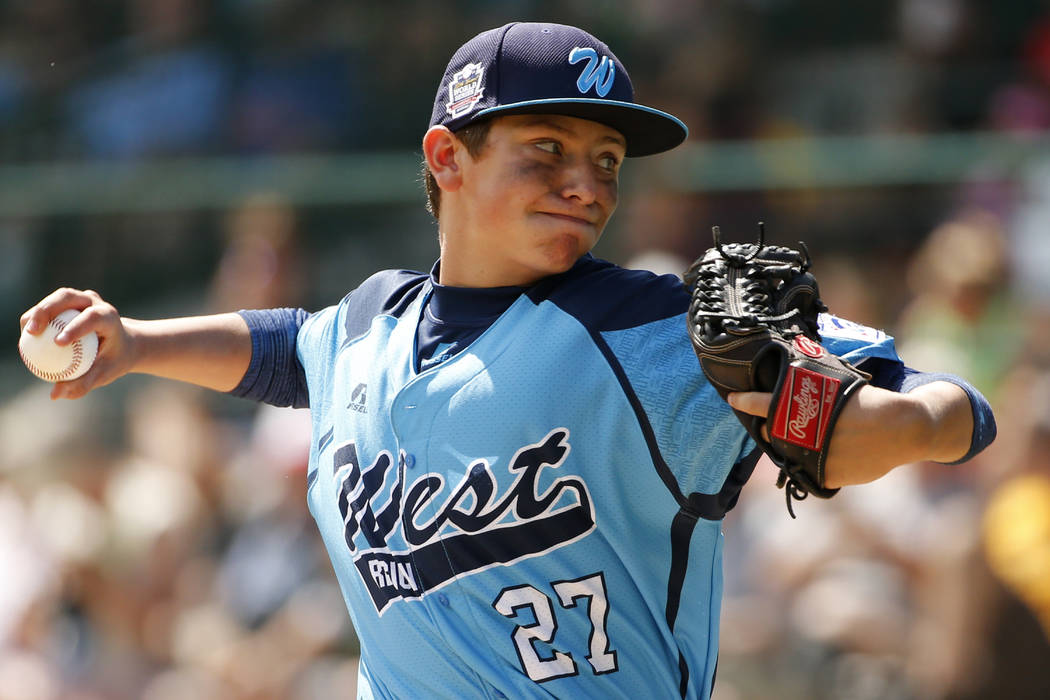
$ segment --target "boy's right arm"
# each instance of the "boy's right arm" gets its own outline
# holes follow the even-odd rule
[[[252,353],[251,335],[247,324],[238,313],[147,321],[122,318],[114,307],[94,292],[63,288],[52,293],[22,315],[19,323],[31,333],[40,334],[52,318],[68,308],[82,311],[55,339],[60,344],[66,344],[94,330],[99,336],[99,353],[90,370],[78,379],[57,383],[51,393],[52,398],[78,398],[129,373],[143,373],[187,382],[220,391],[230,391],[238,385],[248,369]]]

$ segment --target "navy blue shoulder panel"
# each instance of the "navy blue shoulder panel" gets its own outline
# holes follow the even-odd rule
[[[369,329],[373,318],[378,315],[390,315],[399,317],[415,299],[429,279],[429,275],[405,270],[386,270],[374,274],[361,283],[351,294],[347,308],[345,323],[346,336],[348,340],[359,337]]]
[[[549,300],[578,319],[591,330],[600,332],[626,329],[685,313],[689,303],[689,294],[681,280],[673,275],[656,275],[647,271],[625,269],[606,261],[595,258],[588,253],[567,272],[547,278],[529,290],[527,294],[534,303]]]

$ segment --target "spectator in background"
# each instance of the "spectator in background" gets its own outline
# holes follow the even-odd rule
[[[753,484],[775,480],[776,468],[761,460],[736,509],[726,517],[726,584],[725,621],[723,628],[720,682],[745,698],[893,698],[897,700],[967,698],[987,680],[981,660],[997,656],[985,628],[995,616],[988,598],[993,583],[980,574],[982,486],[1001,458],[985,454],[967,465],[946,467],[929,462],[893,472],[879,481],[850,488],[785,528],[774,526],[784,514],[767,490]],[[969,375],[989,393],[994,393],[1023,348],[1025,323],[1013,307],[1004,234],[994,215],[971,211],[936,228],[911,259],[907,279],[914,296],[897,325],[899,350],[919,368],[936,366]],[[848,262],[831,257],[816,272],[827,297],[847,305],[833,310],[867,321],[879,309],[871,287],[858,288]],[[1029,406],[1032,401],[1000,394],[1000,403]]]
[[[0,127],[5,126],[15,118],[23,102],[27,88],[25,76],[21,71],[17,63],[4,56],[0,56]]]
[[[247,197],[226,214],[223,234],[226,242],[218,267],[212,278],[207,305],[209,309],[248,308],[263,308],[300,303],[304,293],[303,262],[298,240],[298,224],[296,212],[280,196],[264,193],[258,193]]]
[[[1045,368],[1036,372],[1030,367],[1020,374],[1030,381],[1020,399],[1027,398],[1034,415],[1022,429],[1012,474],[994,488],[984,518],[984,542],[989,564],[996,575],[1031,611],[1042,627],[1046,640],[1050,642],[1050,372]]]
[[[80,3],[69,0],[39,0],[32,2],[16,2],[0,3],[0,159],[4,164],[62,156],[65,147],[63,135],[59,133],[63,118],[57,105],[81,77],[85,62],[97,49],[95,42],[110,29],[108,8],[95,7],[100,3]]]
[[[625,242],[627,261],[625,267],[646,270],[659,274],[675,274],[681,277],[692,260],[689,256],[695,253],[699,224],[697,198],[685,193],[675,192],[665,188],[652,188],[636,194],[626,206],[625,222],[621,228],[627,238]]]
[[[945,698],[974,681],[975,660],[984,649],[979,631],[982,589],[969,574],[978,558],[979,500],[965,476],[934,464],[914,465],[873,483],[854,487],[791,523],[767,485],[776,480],[776,469],[763,458],[726,523],[726,591],[719,677],[715,700],[728,689],[748,698],[835,700],[842,698],[871,698],[904,700]]]
[[[299,2],[270,2],[243,13],[250,49],[242,73],[232,94],[228,142],[236,150],[248,153],[315,151],[360,145],[359,141],[368,131],[362,123],[369,118],[367,100],[359,80],[356,53],[350,45],[360,29],[352,14],[355,4],[349,3],[315,4],[305,11]]]
[[[981,543],[985,565],[971,572],[970,578],[985,589],[981,614],[983,626],[977,633],[986,645],[987,654],[975,660],[975,684],[952,700],[1040,700],[1050,696],[1050,675],[1046,663],[1050,655],[1050,360],[1044,349],[1024,355],[1002,382],[1000,409],[1004,430],[995,450],[989,451],[982,487],[986,502],[981,523]]]
[[[102,417],[101,397],[80,407],[46,407],[57,428],[43,433],[31,429],[40,421],[33,395],[37,385],[0,413],[0,441],[4,446],[0,484],[0,521],[7,523],[0,544],[0,561],[19,574],[0,589],[0,700],[106,700],[110,698],[229,700],[351,698],[356,684],[356,639],[345,618],[329,614],[342,601],[303,499],[309,427],[306,413],[265,407],[252,416],[221,416],[211,411],[204,394],[183,385],[148,381],[133,386],[126,415]],[[250,196],[222,218],[227,244],[203,305],[291,304],[302,293],[296,212],[277,196],[262,193]],[[104,445],[103,432],[120,434],[116,446]],[[61,482],[36,481],[61,469]]]
[[[970,211],[937,227],[919,249],[909,265],[906,280],[914,297],[901,314],[897,332],[899,349],[917,368],[942,367],[945,371],[962,373],[973,378],[975,386],[992,397],[1006,370],[1015,360],[1022,343],[1023,324],[1015,304],[1010,298],[1010,269],[1005,235],[998,219],[985,211]]]
[[[132,0],[128,4],[131,32],[128,38],[98,60],[97,77],[85,81],[72,90],[66,101],[67,117],[74,140],[89,157],[133,158],[159,154],[199,153],[215,146],[224,129],[228,96],[232,75],[228,58],[205,40],[209,6],[201,0]]]

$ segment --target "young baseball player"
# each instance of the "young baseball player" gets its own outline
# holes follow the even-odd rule
[[[670,114],[636,103],[627,71],[606,45],[578,28],[519,23],[484,32],[457,50],[441,79],[424,146],[431,209],[438,218],[440,258],[428,274],[398,270],[375,273],[335,305],[317,312],[280,308],[156,322],[125,319],[94,292],[60,289],[27,312],[21,321],[36,332],[63,308],[84,309],[62,334],[64,343],[93,329],[102,338],[99,358],[84,378],[56,385],[52,396],[74,398],[132,371],[176,378],[259,401],[310,408],[313,427],[307,498],[333,563],[362,647],[359,693],[364,698],[710,697],[717,661],[723,515],[733,506],[759,455],[737,417],[702,375],[685,329],[689,293],[678,278],[619,268],[589,255],[617,205],[619,171],[626,158],[664,152],[685,140],[687,127]],[[994,437],[994,423],[986,401],[960,378],[911,372],[898,359],[891,338],[878,331],[823,315],[824,347],[872,372],[873,382],[851,398],[838,421],[826,470],[829,487],[871,481],[899,464],[926,459],[949,462],[970,459]],[[770,395],[747,393],[731,398],[739,410],[765,416]]]

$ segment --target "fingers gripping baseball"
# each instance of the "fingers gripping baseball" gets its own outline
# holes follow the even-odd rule
[[[68,321],[54,339],[54,343],[61,347],[67,346],[92,333],[96,334],[98,339],[97,355],[87,372],[76,378],[64,381],[57,381],[51,393],[52,398],[80,398],[96,387],[103,386],[126,374],[132,366],[132,344],[118,311],[94,291],[62,288],[49,295],[21,316],[20,324],[24,332],[36,336],[43,333],[50,322],[63,312],[71,310],[78,312],[75,317]]]

